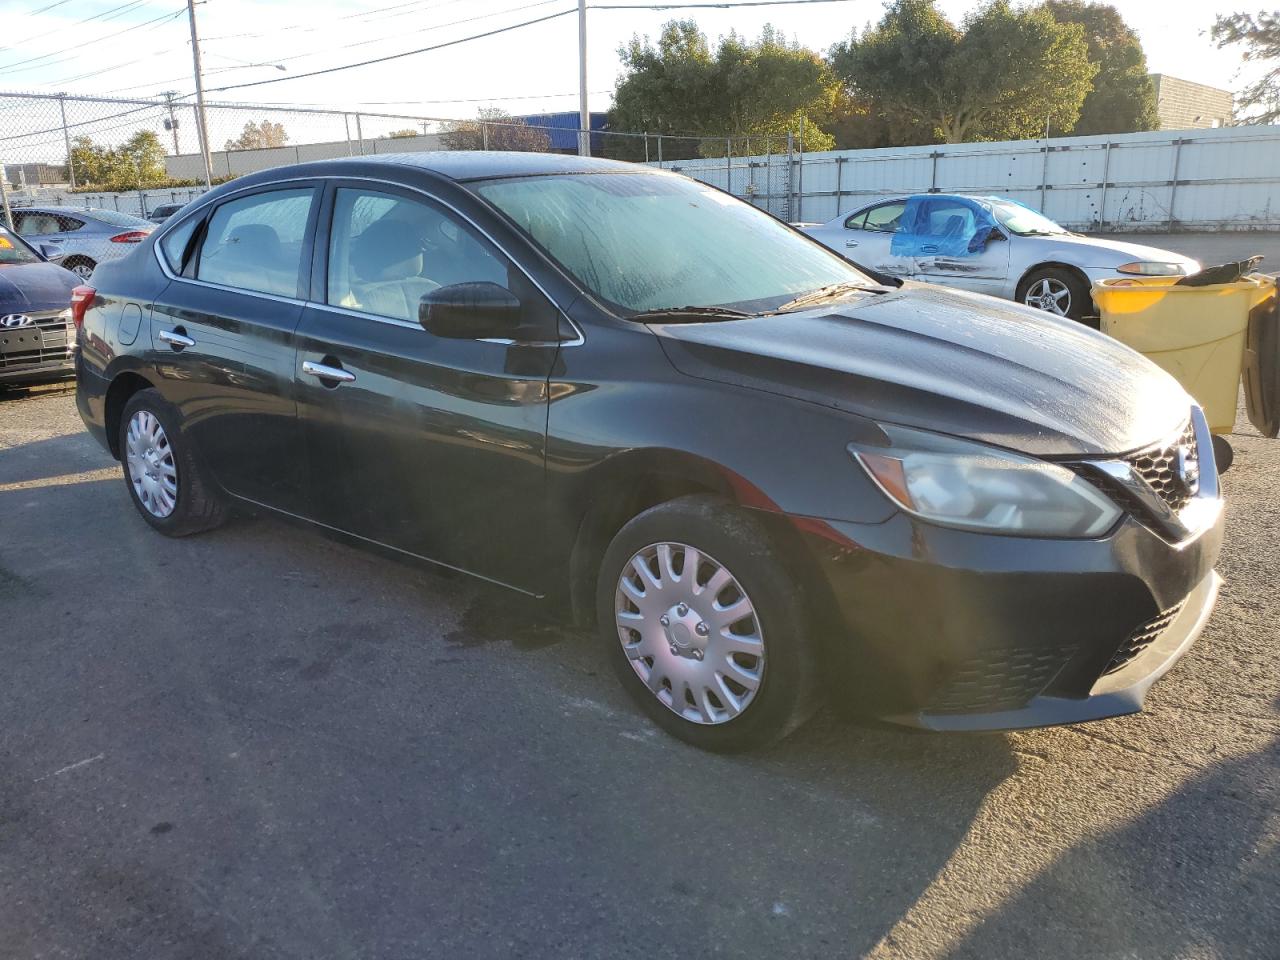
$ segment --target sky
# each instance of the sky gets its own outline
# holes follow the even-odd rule
[[[290,79],[297,74],[442,43],[576,8],[574,0],[205,0],[195,6],[209,99],[348,108],[363,105],[380,112],[443,117],[473,117],[479,107],[493,105],[514,114],[577,109],[577,12],[512,31],[383,64],[317,77]],[[193,89],[188,25],[183,0],[0,0],[0,90],[150,97],[170,89],[188,95]],[[619,70],[618,50],[633,34],[656,36],[665,20],[694,18],[712,41],[733,29],[751,39],[769,22],[803,45],[822,51],[882,16],[883,0],[837,0],[806,5],[726,9],[689,7],[676,10],[591,9],[588,13],[588,83],[591,110],[607,110]],[[1241,0],[1172,3],[1168,0],[1112,0],[1141,37],[1151,70],[1234,90],[1243,85],[1239,52],[1215,50],[1207,35],[1215,14],[1252,7]],[[944,12],[957,22],[978,5],[970,0],[940,0]],[[372,119],[365,135],[407,124]],[[222,91],[216,88],[263,80],[282,81]],[[636,0],[592,0],[601,4],[632,3]],[[220,142],[222,131],[213,130],[210,140]],[[0,110],[0,138],[7,114]]]

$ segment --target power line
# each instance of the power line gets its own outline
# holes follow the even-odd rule
[[[92,16],[38,34],[32,35],[5,46],[0,46],[0,50],[10,50],[21,46],[31,41],[88,23],[105,18],[110,19],[110,15],[122,13],[132,8],[145,5],[151,0],[128,0],[130,1]],[[54,3],[51,7],[45,7],[46,11],[59,4]],[[43,10],[35,13],[44,12]]]
[[[210,93],[263,85],[334,73],[365,66],[387,62],[418,54],[441,49],[508,32],[525,27],[559,18],[578,11],[573,8],[477,34],[421,48],[350,64],[342,65],[289,76],[210,88]]]
[[[95,45],[112,38],[165,21],[175,19],[186,12],[184,7],[176,11],[164,14],[151,20],[141,22],[102,37],[96,37],[52,53],[42,55],[0,66],[0,74],[5,74],[13,72],[24,72],[38,67],[23,67],[22,64],[29,64],[35,61],[44,60],[77,50],[87,46]],[[41,64],[40,67],[47,67],[53,64]]]

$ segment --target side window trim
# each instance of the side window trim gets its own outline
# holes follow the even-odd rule
[[[846,219],[843,224],[846,229],[855,229],[860,230],[865,229],[865,220],[870,208],[864,208],[849,215]]]

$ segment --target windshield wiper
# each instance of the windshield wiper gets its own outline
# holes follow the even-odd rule
[[[795,298],[780,305],[774,312],[779,313],[786,312],[839,299],[852,292],[881,292],[878,288],[870,287],[854,282],[843,282],[825,286]]]
[[[629,316],[628,319],[639,322],[658,321],[673,321],[678,322],[683,319],[689,322],[716,319],[743,319],[757,316],[754,314],[729,308],[689,305],[691,306],[670,307],[638,312]]]

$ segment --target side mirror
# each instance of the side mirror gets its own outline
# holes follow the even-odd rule
[[[42,243],[38,245],[41,256],[48,262],[53,263],[59,263],[64,259],[65,253],[61,248],[53,244]]]
[[[485,339],[515,339],[520,326],[523,312],[520,300],[506,288],[491,282],[464,282],[437,288],[424,295],[419,303],[419,323],[430,333],[443,338],[480,340]]]
[[[997,241],[1004,241],[1007,239],[1001,231],[996,227],[992,227],[986,234],[979,233],[974,235],[968,245],[968,252],[975,253],[983,251],[989,243]]]

